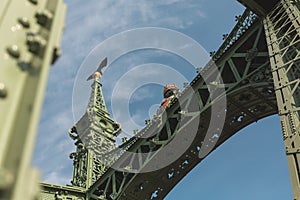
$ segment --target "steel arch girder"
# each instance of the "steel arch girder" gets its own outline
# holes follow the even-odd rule
[[[221,132],[217,141],[211,149],[216,148],[241,129],[249,124],[254,122],[264,117],[277,113],[277,108],[269,60],[263,27],[261,21],[256,19],[253,25],[239,37],[237,41],[233,44],[217,58],[215,62],[222,76],[224,83],[216,83],[225,88],[226,94],[222,93],[218,99],[227,98],[227,108],[219,108],[227,113],[224,128]],[[88,199],[97,199],[101,196],[108,199],[150,199],[152,194],[156,192],[157,198],[161,199],[195,166],[202,160],[198,156],[200,149],[205,147],[200,143],[204,140],[209,123],[209,120],[201,120],[200,123],[188,128],[192,128],[197,127],[197,133],[195,138],[182,155],[168,166],[152,172],[144,173],[124,172],[120,172],[111,168],[88,190],[87,195]],[[159,147],[163,147],[177,135],[183,134],[184,129],[180,129],[177,125],[183,116],[188,117],[187,124],[194,122],[198,117],[208,119],[211,117],[210,108],[217,100],[213,103],[207,95],[210,83],[205,83],[203,76],[209,77],[205,81],[213,81],[216,71],[209,70],[214,63],[212,60],[199,74],[183,92],[178,101],[174,101],[171,106],[167,109],[168,119],[165,124],[165,128],[157,133],[157,121],[154,120],[146,127],[134,138],[122,146],[128,151],[138,153],[137,158],[128,156],[121,156],[118,161],[118,165],[125,168],[137,160],[138,166],[144,169],[149,167],[159,153]],[[140,157],[138,154],[144,151],[147,145],[149,150],[154,143],[158,151],[146,158]],[[199,112],[195,112],[189,107],[196,97]],[[179,101],[184,102],[183,108],[180,108]],[[141,138],[145,134],[151,135],[149,138]],[[195,97],[191,98],[194,93]]]

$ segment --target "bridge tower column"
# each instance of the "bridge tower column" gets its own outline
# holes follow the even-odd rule
[[[291,179],[292,189],[294,196],[294,200],[300,200],[300,84],[300,57],[299,53],[300,47],[300,14],[299,10],[300,2],[299,0],[289,1],[291,0],[281,0],[277,6],[264,18],[264,24],[273,77],[277,101],[283,136]]]
[[[42,107],[49,69],[51,64],[53,64],[60,55],[60,42],[63,30],[66,7],[65,3],[61,0],[3,0],[0,4],[0,33],[1,37],[0,48],[0,137],[0,199],[19,199],[28,200],[37,199],[40,189],[38,185],[39,174],[31,165],[31,161],[40,113]]]
[[[107,169],[117,158],[118,154],[115,150],[116,148],[114,137],[120,133],[121,129],[121,125],[111,119],[106,107],[102,91],[102,85],[100,82],[99,78],[96,77],[92,85],[92,90],[86,112],[78,122],[74,126],[69,129],[69,134],[71,138],[75,140],[76,152],[70,153],[70,158],[73,159],[73,163],[74,167],[72,184],[75,186],[82,187],[87,189],[98,179],[102,176]]]

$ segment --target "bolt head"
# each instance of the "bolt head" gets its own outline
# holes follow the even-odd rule
[[[38,3],[38,0],[30,0],[28,1],[35,5]]]
[[[22,17],[18,19],[18,22],[25,28],[29,28],[30,27],[30,23],[28,19],[29,18],[23,17]]]
[[[5,85],[2,83],[0,83],[0,98],[5,98],[7,95],[7,91]]]
[[[10,55],[15,58],[19,58],[20,56],[20,51],[17,45],[12,45],[10,46],[6,49],[9,54]]]

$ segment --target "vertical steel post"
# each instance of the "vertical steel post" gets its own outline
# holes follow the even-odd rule
[[[299,0],[294,1],[286,0],[282,0],[273,11],[267,15],[264,20],[264,24],[270,59],[277,101],[283,136],[291,179],[292,189],[294,195],[294,199],[300,199],[300,117],[300,89],[299,85],[300,81],[300,57],[299,53],[300,47],[300,13],[297,5],[299,5]]]
[[[31,168],[31,157],[34,146],[35,136],[44,94],[50,64],[54,62],[59,55],[59,48],[64,22],[66,7],[62,0],[4,0],[0,6],[0,32],[2,40],[0,44],[0,61],[1,65],[0,70],[0,155],[0,199],[35,199],[38,194],[38,173]]]

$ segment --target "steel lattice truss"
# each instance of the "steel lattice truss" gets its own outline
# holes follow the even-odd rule
[[[298,64],[299,56],[299,28],[300,22],[299,18],[298,1],[291,2],[286,0],[282,0],[273,11],[265,17],[259,17],[248,9],[241,16],[237,17],[237,24],[231,33],[224,36],[225,41],[217,52],[211,52],[212,60],[202,69],[198,71],[198,75],[171,104],[164,113],[153,118],[144,129],[138,132],[133,138],[111,151],[115,153],[112,160],[110,167],[102,167],[96,178],[87,184],[81,183],[67,189],[51,186],[44,184],[44,190],[43,194],[52,195],[52,199],[66,199],[72,193],[74,199],[126,199],[131,200],[150,199],[154,193],[157,199],[163,199],[180,180],[212,151],[244,127],[264,117],[279,113],[283,129],[283,133],[292,180],[295,199],[300,196],[299,187],[299,131],[300,127],[299,118],[299,106],[300,102],[299,93],[299,68]],[[82,155],[83,164],[78,173],[84,173],[78,177],[86,177],[83,182],[88,180],[88,173],[101,163],[101,159],[97,160],[97,156],[88,158],[91,151],[85,150]],[[163,167],[158,165],[158,161],[172,157],[180,151],[182,152],[168,165]],[[219,127],[218,122],[225,113],[224,127]],[[184,147],[184,151],[174,148],[179,146]],[[219,76],[218,71],[223,81],[218,80]],[[173,142],[173,148],[168,148]],[[208,128],[213,124],[214,129]],[[217,118],[212,118],[215,113]],[[226,102],[226,107],[222,103]],[[81,171],[86,168],[86,172]]]
[[[299,5],[299,1],[283,1],[265,18],[264,22],[270,55],[271,64],[279,112],[283,135],[290,173],[294,196],[294,199],[300,199],[300,189],[299,185],[300,169],[299,170],[300,159],[299,155],[300,149],[300,117],[300,97],[299,93],[300,73],[300,57],[299,53],[300,47],[300,19],[298,7]]]
[[[220,51],[222,55],[215,57],[217,65],[223,79],[223,83],[214,83],[217,73],[212,70],[213,60],[207,65],[183,92],[167,111],[167,119],[162,128],[158,125],[162,119],[155,119],[143,130],[126,144],[126,150],[136,154],[121,157],[115,165],[121,168],[130,168],[131,173],[119,171],[110,168],[87,192],[88,198],[95,199],[102,195],[104,199],[150,199],[154,192],[160,200],[197,164],[202,160],[198,156],[198,152],[204,148],[216,148],[239,130],[249,124],[277,112],[277,108],[269,59],[265,37],[261,21],[257,19],[246,9],[247,17],[240,19],[245,20],[252,19],[250,28],[249,22],[245,23],[238,22],[245,27],[234,31],[237,35],[229,34],[234,38],[228,38]],[[145,173],[138,173],[142,169],[150,167],[155,160],[171,157],[172,151],[160,152],[174,137],[179,137],[182,142],[190,145],[181,156],[168,166],[153,172]],[[224,98],[226,94],[217,92],[222,85],[226,89],[227,107],[219,107],[217,112],[226,112],[226,119],[224,129],[211,132],[206,131],[210,124],[211,106]],[[195,128],[197,133],[193,139],[189,134]],[[201,124],[196,124],[199,117]],[[209,78],[204,80],[204,76]],[[147,156],[143,157],[144,152]],[[136,173],[132,173],[135,169]]]

